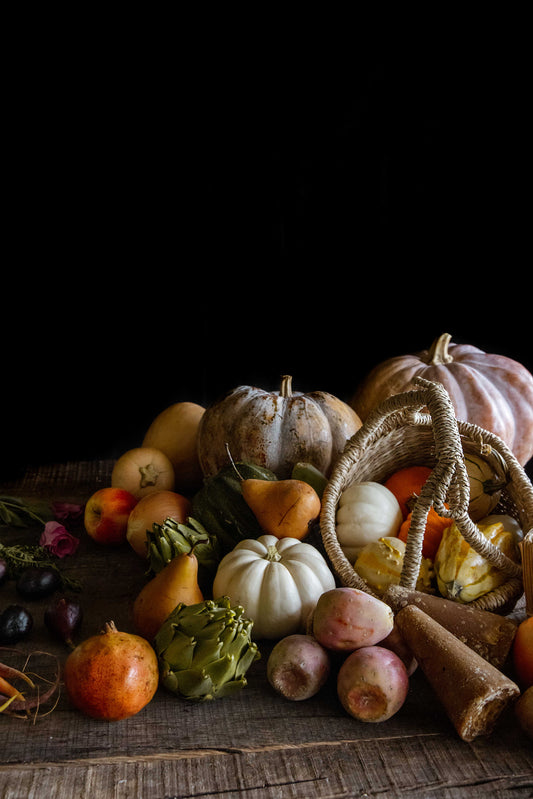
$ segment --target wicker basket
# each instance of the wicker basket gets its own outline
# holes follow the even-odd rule
[[[457,420],[450,398],[443,386],[421,378],[416,381],[417,389],[392,396],[373,410],[362,426],[348,442],[331,475],[323,496],[320,529],[324,549],[341,584],[361,589],[375,595],[374,591],[355,571],[343,552],[336,535],[336,511],[339,498],[343,490],[353,483],[368,481],[382,482],[396,470],[412,465],[427,465],[432,471],[414,507],[405,552],[400,584],[411,589],[416,586],[422,555],[422,543],[427,515],[432,505],[439,514],[453,517],[463,536],[476,551],[504,573],[506,580],[499,587],[468,604],[482,609],[508,613],[525,591],[528,613],[531,613],[533,575],[508,558],[482,535],[468,515],[470,484],[463,457],[466,452],[481,454],[485,458],[504,462],[508,480],[497,508],[491,512],[509,514],[519,522],[524,534],[522,546],[522,563],[526,564],[526,546],[533,546],[533,487],[525,472],[507,446],[499,437],[475,425]]]

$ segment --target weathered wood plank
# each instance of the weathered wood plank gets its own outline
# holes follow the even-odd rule
[[[476,798],[488,795],[495,797],[531,797],[533,787],[533,773],[528,765],[513,758],[506,766],[472,756],[457,740],[451,743],[437,736],[431,742],[432,756],[424,758],[425,768],[420,765],[420,737],[397,739],[393,757],[381,740],[322,742],[305,746],[276,746],[235,751],[198,750],[151,757],[129,758],[110,757],[33,765],[22,764],[16,768],[0,767],[0,783],[3,799],[31,799],[46,796],[50,799],[73,799],[77,797],[147,797],[151,799],[236,797],[256,799],[334,797],[426,797],[437,796],[441,799]],[[449,760],[453,758],[454,768],[449,768]]]
[[[332,682],[311,700],[293,704],[276,695],[266,681],[266,662],[272,644],[260,643],[263,658],[250,669],[248,686],[236,696],[211,703],[189,703],[160,690],[149,706],[131,719],[111,724],[94,721],[73,710],[63,694],[54,712],[35,723],[0,716],[2,747],[0,758],[0,795],[8,799],[43,797],[66,799],[91,796],[166,799],[173,797],[284,797],[334,797],[393,796],[454,798],[486,795],[519,798],[533,795],[533,747],[518,728],[510,711],[503,717],[493,735],[467,744],[459,739],[421,673],[414,672],[407,701],[398,714],[380,725],[361,724],[343,713]],[[108,551],[88,539],[80,525],[77,531],[82,542],[78,554],[64,563],[65,569],[83,581],[82,600],[86,614],[80,638],[96,633],[106,619],[113,618],[121,629],[133,631],[131,611],[133,600],[145,580],[145,566],[128,546]],[[21,484],[8,487],[19,496],[84,501],[94,489],[108,480],[109,464],[73,465],[29,473]],[[68,650],[51,640],[41,618],[47,601],[31,603],[34,620],[32,638],[19,648],[46,648],[64,660]],[[30,529],[2,535],[2,540],[32,540],[37,531]],[[2,607],[18,599],[12,583],[1,588]]]

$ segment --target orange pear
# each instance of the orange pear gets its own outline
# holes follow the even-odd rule
[[[154,638],[164,621],[180,602],[189,605],[203,601],[203,596],[198,584],[198,561],[193,551],[175,557],[143,587],[135,600],[133,608],[133,618],[135,626],[141,636],[150,641]]]
[[[247,504],[251,509],[264,532],[280,538],[291,537],[301,540],[308,534],[310,524],[318,518],[321,507],[321,500],[314,488],[306,482],[295,479],[275,480],[274,481],[250,478],[242,481],[241,486],[243,496]]]

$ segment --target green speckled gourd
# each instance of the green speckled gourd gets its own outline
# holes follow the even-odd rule
[[[151,531],[147,531],[148,553],[149,567],[151,572],[158,573],[174,558],[182,554],[189,554],[193,549],[198,562],[198,581],[205,597],[210,591],[212,583],[222,555],[220,546],[217,537],[206,530],[204,526],[196,519],[189,517],[186,524],[180,523],[170,518],[166,519],[162,524],[154,523]]]
[[[256,538],[263,532],[255,516],[242,496],[241,480],[252,478],[270,480],[277,480],[276,475],[266,468],[249,463],[240,461],[222,468],[217,474],[207,479],[202,487],[192,499],[191,515],[217,538],[224,554],[232,550],[239,541],[248,538]]]
[[[231,606],[230,598],[225,596],[215,600],[208,600],[192,605],[179,604],[166,620],[155,637],[154,646],[159,659],[162,685],[171,692],[184,698],[199,701],[211,700],[231,695],[247,685],[246,673],[254,661],[261,657],[258,647],[251,639],[252,621],[245,617],[243,606]]]

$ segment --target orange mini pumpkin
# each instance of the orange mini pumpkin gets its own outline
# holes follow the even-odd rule
[[[402,468],[395,472],[385,481],[384,485],[394,494],[400,505],[404,521],[411,511],[413,503],[416,501],[424,484],[431,473],[432,469],[428,467],[415,465]]]
[[[436,513],[432,506],[428,512],[422,547],[422,557],[434,560],[445,529],[451,525],[453,521],[451,518],[443,517]],[[399,529],[398,536],[402,541],[406,542],[411,522],[412,513],[411,511]]]

